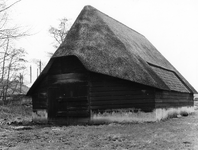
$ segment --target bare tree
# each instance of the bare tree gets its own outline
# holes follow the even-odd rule
[[[17,0],[19,1],[16,1],[8,6],[6,6],[4,1],[1,2],[0,6],[1,8],[0,13],[3,12],[8,9],[15,5],[17,3],[21,1],[22,0]],[[2,2],[3,2],[3,3],[2,4]]]
[[[3,40],[8,38],[11,39],[16,39],[27,35],[26,32],[27,31],[22,32],[20,27],[19,27],[15,25],[11,27],[10,24],[8,27],[8,12],[7,12],[9,9],[10,8],[22,0],[19,0],[13,3],[8,6],[6,6],[6,4],[4,0],[1,0],[0,3],[0,45],[2,44]]]
[[[25,50],[21,48],[16,48],[12,47],[12,45],[9,38],[8,38],[6,43],[4,47],[1,47],[0,60],[2,61],[0,62],[1,68],[1,81],[0,79],[1,90],[0,94],[3,101],[6,101],[7,96],[15,91],[16,89],[14,88],[15,84],[18,84],[21,79],[20,80],[23,71],[27,68],[26,67],[25,63],[27,62],[25,59],[25,55],[27,54]],[[16,87],[18,87],[17,85]],[[8,91],[9,89],[9,93]],[[3,50],[5,51],[2,51]]]
[[[49,32],[53,37],[55,39],[56,43],[54,46],[55,48],[59,48],[58,47],[64,40],[68,32],[69,27],[68,20],[67,18],[64,18],[60,20],[60,24],[59,24],[58,28],[54,27],[51,26],[49,30]]]
[[[0,3],[0,92],[1,100],[5,101],[7,99],[8,93],[14,93],[15,86],[17,82],[21,80],[21,75],[24,70],[26,67],[25,66],[26,60],[24,59],[26,54],[25,50],[21,48],[16,48],[14,43],[16,39],[20,38],[27,35],[26,32],[22,32],[19,27],[15,26],[12,26],[8,25],[8,15],[7,11],[13,6],[17,3],[21,1],[21,0],[16,1],[10,5],[6,6],[5,1],[1,0]]]

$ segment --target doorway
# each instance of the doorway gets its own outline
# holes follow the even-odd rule
[[[48,105],[49,103],[48,110],[48,116],[50,120],[61,120],[64,122],[68,123],[70,122],[81,121],[85,119],[90,118],[90,112],[88,98],[88,85],[84,82],[79,82],[77,83],[69,83],[62,85],[57,86],[59,87],[49,88],[48,91]]]

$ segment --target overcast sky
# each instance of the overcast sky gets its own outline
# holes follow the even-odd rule
[[[196,90],[198,90],[198,13],[198,0],[23,0],[12,8],[10,14],[11,20],[24,28],[28,29],[33,35],[24,39],[19,41],[19,46],[25,48],[29,54],[28,59],[30,60],[35,58],[40,59],[46,63],[49,59],[46,52],[54,52],[53,43],[53,39],[48,32],[50,26],[58,26],[60,19],[65,17],[69,19],[71,24],[73,23],[78,15],[85,5],[91,5],[106,14],[110,16],[142,34],[162,53],[183,76],[193,85]],[[11,3],[14,0],[10,0],[7,2]]]

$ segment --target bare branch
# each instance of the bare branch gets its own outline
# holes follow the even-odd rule
[[[68,24],[68,19],[66,18],[64,18],[60,20],[60,24],[59,24],[58,28],[53,27],[51,26],[49,30],[49,33],[53,36],[54,40],[55,38],[56,44],[53,46],[57,48],[58,46],[56,45],[60,45],[64,40],[68,32],[69,27]]]
[[[13,6],[17,3],[21,1],[22,0],[19,0],[15,2],[5,8],[1,10],[0,9],[0,13],[8,9]]]

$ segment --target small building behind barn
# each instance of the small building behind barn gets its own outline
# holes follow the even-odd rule
[[[62,122],[66,123],[83,122],[118,121],[155,121],[167,118],[174,113],[179,114],[183,112],[192,113],[194,107],[193,94],[197,92],[188,82],[162,55],[144,36],[130,28],[99,11],[91,6],[85,6],[70,29],[64,41],[57,50],[28,92],[27,95],[32,97],[33,107],[33,119],[36,121]]]

